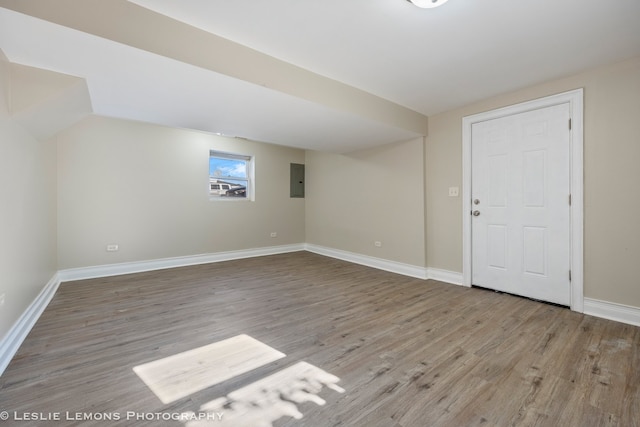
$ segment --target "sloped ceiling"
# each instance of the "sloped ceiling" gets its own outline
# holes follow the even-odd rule
[[[428,133],[427,116],[505,92],[571,74],[584,69],[640,55],[640,3],[636,0],[599,1],[591,0],[538,0],[532,3],[509,0],[452,0],[437,9],[419,9],[404,0],[326,0],[313,2],[296,0],[179,0],[0,0],[0,48],[12,62],[82,77],[87,81],[94,112],[99,114],[242,137],[310,149],[344,152],[416,137]]]
[[[36,138],[45,141],[60,131],[76,123],[93,112],[85,79],[17,64],[9,64],[9,83],[10,87],[9,114]]]

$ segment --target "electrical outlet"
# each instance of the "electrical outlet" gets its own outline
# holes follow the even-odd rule
[[[458,197],[459,195],[459,187],[449,187],[449,197]]]
[[[374,246],[378,247],[382,247],[382,242],[380,241],[375,241],[374,244]]]
[[[106,246],[106,251],[110,252],[114,252],[119,250],[119,245],[115,244],[110,244]]]
[[[277,236],[277,232],[271,232],[270,235],[271,238],[276,238]]]

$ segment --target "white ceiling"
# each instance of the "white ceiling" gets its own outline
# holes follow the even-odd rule
[[[404,0],[180,0],[134,0],[136,4],[249,47],[312,72],[352,86],[428,116],[503,93],[600,65],[640,55],[640,0],[597,1],[593,0],[452,0],[437,9],[420,9]],[[243,137],[298,147],[343,152],[420,136],[414,131],[309,100],[73,29],[0,8],[0,46],[10,61],[86,78],[95,113]]]
[[[267,1],[153,0],[133,0],[136,3],[312,71],[362,89],[427,115],[435,114],[501,93],[580,71],[587,68],[640,54],[640,0],[537,0],[533,1],[495,0],[452,0],[437,9],[420,9],[404,0],[271,0]]]

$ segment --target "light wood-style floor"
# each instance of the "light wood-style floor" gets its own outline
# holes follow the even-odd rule
[[[222,412],[222,420],[213,420],[207,425],[251,425],[375,427],[472,426],[640,426],[640,328],[575,313],[567,309],[499,293],[409,278],[304,252],[287,254],[63,284],[0,380],[0,410],[15,412],[62,413],[63,420],[53,424],[6,420],[2,425],[199,426],[205,423],[125,418],[126,414],[183,413],[203,414],[207,407]],[[244,335],[259,352],[269,347],[286,355],[197,391],[165,405],[132,369],[162,359]],[[120,421],[79,421],[74,414],[120,414]],[[288,376],[299,385],[274,384]],[[312,366],[314,374],[300,374],[302,367]],[[280,414],[300,412],[300,420]],[[190,366],[174,375],[189,375]],[[250,397],[252,387],[262,396]],[[242,419],[244,410],[255,411]]]

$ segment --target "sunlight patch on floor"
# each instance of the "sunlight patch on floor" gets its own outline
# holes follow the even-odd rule
[[[286,355],[259,341],[247,335],[242,334],[234,337],[151,362],[134,367],[134,371],[138,376],[155,394],[165,405],[197,392],[285,357]]]
[[[275,421],[284,416],[289,416],[300,420],[303,416],[296,405],[306,402],[312,402],[322,406],[327,402],[318,395],[325,386],[339,393],[344,393],[344,389],[337,385],[339,378],[316,367],[306,362],[299,362],[287,368],[230,393],[225,397],[219,398],[207,403],[200,408],[200,412],[215,414],[224,414],[222,419],[213,422],[204,420],[198,420],[186,422],[186,427],[222,426],[231,427],[269,427]]]

